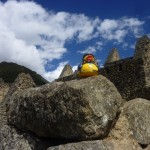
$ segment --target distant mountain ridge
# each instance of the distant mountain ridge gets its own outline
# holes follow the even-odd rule
[[[13,83],[14,81],[20,73],[29,73],[33,79],[36,84],[36,85],[41,86],[39,85],[43,85],[49,82],[40,75],[36,73],[36,72],[29,69],[23,66],[19,65],[15,63],[9,62],[1,62],[0,65],[0,78],[2,78],[3,79],[5,83]]]

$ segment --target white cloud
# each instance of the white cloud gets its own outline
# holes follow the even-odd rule
[[[15,36],[12,32],[7,29],[5,30],[1,30],[1,26],[0,28],[0,60],[3,61],[16,62],[20,64],[24,65],[30,68],[36,68],[37,72],[42,73],[44,72],[44,68],[42,64],[42,60],[40,58],[39,52],[37,50],[34,45],[27,45],[26,42],[20,39],[15,38]]]
[[[51,80],[49,81],[53,81],[53,80],[58,78],[62,71],[64,67],[68,62],[66,61],[67,62],[63,62],[59,63],[58,67],[54,70],[49,72],[44,72],[46,73],[42,75],[45,77],[45,78]]]
[[[56,13],[47,11],[39,5],[32,1],[8,1],[4,3],[0,3],[0,15],[1,13],[0,22],[0,61],[9,61],[15,62],[30,68],[31,69],[46,77],[49,81],[50,80],[57,77],[54,74],[58,71],[55,70],[52,75],[51,72],[47,73],[44,68],[44,65],[49,61],[56,59],[60,59],[67,50],[64,46],[67,41],[72,39],[76,37],[78,41],[82,41],[90,39],[93,34],[94,29],[98,21],[98,19],[93,20],[89,18],[82,14],[71,14],[64,12],[60,12]],[[60,65],[59,67],[56,69],[60,69]],[[46,76],[45,74],[51,74]]]
[[[88,47],[87,49],[81,51],[77,51],[82,54],[91,53],[95,53],[96,51],[95,47],[90,47],[92,46]]]
[[[147,35],[150,39],[150,33],[149,33]]]
[[[141,21],[136,18],[130,18],[124,17],[122,18],[117,20],[109,19],[104,19],[100,25],[98,26],[98,30],[99,36],[105,39],[110,40],[116,40],[118,42],[123,42],[124,37],[128,34],[130,33],[137,37],[142,32],[140,32],[142,28],[141,27],[144,23],[144,21]]]
[[[85,49],[86,50],[80,50],[76,52],[83,54],[89,53],[93,54],[91,53],[96,53],[97,50],[101,51],[102,49],[103,44],[102,41],[97,41],[99,42],[96,42],[94,46],[90,46]]]
[[[140,21],[136,18],[123,18],[123,20],[121,20],[125,23],[121,26],[126,26],[133,27],[140,26],[145,22],[141,21]]]
[[[105,30],[105,32],[109,31],[116,30],[116,29],[118,26],[118,24],[116,20],[104,19],[101,24],[100,23],[99,30],[100,32],[104,32]]]
[[[60,75],[65,65],[68,64],[68,61],[64,62],[59,63],[58,67],[54,70],[46,73],[43,75],[45,78],[51,80],[49,81],[53,81],[53,80],[58,78]],[[74,73],[76,71],[78,66],[76,65],[74,66],[72,66],[72,69]]]
[[[64,53],[68,51],[65,46],[66,42],[70,40],[75,40],[79,43],[85,41],[95,38],[100,38],[104,40],[115,40],[122,43],[124,37],[130,32],[134,35],[138,35],[140,31],[140,28],[144,22],[142,22],[136,18],[122,18],[117,20],[109,19],[104,19],[103,21],[98,18],[90,18],[82,14],[72,14],[64,12],[55,12],[46,10],[36,3],[32,1],[18,1],[12,0],[4,3],[0,2],[0,61],[10,61],[18,63],[27,67],[35,71],[43,76],[50,81],[58,77],[65,63],[60,63],[57,69],[49,73],[45,69],[46,63],[53,60],[62,58]],[[104,44],[100,41],[93,46],[89,46],[86,50],[79,52],[84,53],[95,53],[98,48],[100,49]]]
[[[135,49],[135,44],[133,44],[131,45],[130,46],[131,49]]]
[[[45,78],[51,80],[49,81],[53,81],[53,80],[58,78],[60,75],[65,65],[68,64],[68,61],[64,62],[59,63],[58,67],[54,70],[46,73],[43,75]],[[76,65],[74,66],[72,66],[72,69],[74,73],[76,71],[78,66]]]
[[[72,67],[73,72],[75,72],[77,70],[78,66],[79,65],[76,65]]]
[[[96,46],[94,47],[98,50],[102,50],[103,42],[102,41],[98,41],[97,43],[96,41]]]

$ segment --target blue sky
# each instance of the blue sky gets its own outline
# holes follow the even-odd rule
[[[51,81],[58,77],[66,63],[68,63],[75,69],[80,62],[83,54],[87,52],[93,53],[99,61],[101,67],[104,63],[109,52],[113,48],[117,48],[121,58],[133,56],[136,40],[140,37],[146,34],[150,37],[150,10],[149,8],[150,4],[149,0],[122,0],[124,1],[116,0],[115,1],[109,0],[62,0],[64,1],[56,0],[45,0],[21,1],[11,0],[7,1],[1,0],[0,5],[0,62],[4,61],[13,62],[23,65],[35,71],[48,80]]]

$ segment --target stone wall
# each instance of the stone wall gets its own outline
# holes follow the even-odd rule
[[[137,59],[142,58],[144,61],[144,69],[145,75],[146,87],[150,87],[150,40],[147,36],[143,36],[143,37],[138,39],[135,50],[134,59]]]
[[[120,60],[120,57],[117,49],[115,48],[113,48],[110,52],[108,56],[104,65],[104,66],[108,66],[106,65],[109,64],[111,62],[112,62]]]
[[[150,100],[150,94],[149,96],[150,90],[150,39],[146,36],[140,37],[137,41],[135,48],[135,52],[133,57],[124,59],[109,63],[103,68],[100,71],[101,74],[105,76],[109,79],[115,84],[122,96],[124,98],[129,100],[130,99],[139,97],[141,98],[145,98]]]
[[[145,76],[143,66],[143,60],[141,59],[134,60],[131,56],[131,58],[128,58],[117,61],[107,64],[107,67],[100,69],[100,74],[104,75],[106,77],[115,84],[115,85],[124,99],[130,99],[138,97],[139,95],[139,93],[138,92],[142,90],[142,89],[145,85]],[[140,96],[140,97],[144,97],[142,96]]]
[[[117,49],[112,49],[109,54],[107,58],[103,68],[100,69],[99,74],[101,74],[107,78],[112,82],[113,82],[124,99],[129,100],[135,98],[144,98],[150,100],[150,51],[150,39],[146,36],[142,36],[144,37],[139,38],[135,47],[135,52],[133,57],[128,58],[119,60],[119,54]],[[62,78],[57,79],[56,81],[66,81],[78,78],[74,75],[65,76]]]

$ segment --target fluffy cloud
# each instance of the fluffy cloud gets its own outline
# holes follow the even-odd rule
[[[58,78],[60,74],[64,67],[68,62],[62,62],[60,63],[59,63],[58,67],[53,71],[45,73],[44,76],[46,78],[50,80],[51,81]]]
[[[60,73],[60,68],[62,68],[64,63],[60,64],[56,71],[50,72],[47,73],[44,68],[44,65],[49,61],[56,59],[60,59],[67,50],[64,46],[67,41],[72,39],[76,37],[78,41],[83,41],[89,39],[92,35],[94,29],[96,25],[97,19],[91,20],[87,17],[81,14],[71,14],[63,12],[57,12],[59,13],[51,12],[47,11],[39,5],[34,2],[24,1],[8,1],[5,3],[0,3],[0,15],[1,13],[0,22],[0,61],[10,61],[18,63],[38,72],[49,80],[51,80],[57,76],[51,74]]]
[[[129,35],[129,32],[133,34],[134,36],[138,36],[139,32],[140,34],[141,27],[144,23],[144,22],[139,20],[136,18],[127,18],[126,17],[116,20],[108,19],[104,19],[102,22],[98,27],[99,35],[103,38],[109,40],[117,40],[117,42],[122,42],[124,38],[128,33]]]
[[[117,20],[111,19],[105,19],[98,23],[96,27],[97,29],[95,35],[97,35],[97,38],[99,38],[106,41],[104,42],[107,43],[109,41],[113,41],[113,43],[117,42],[118,43],[122,43],[123,47],[124,45],[124,38],[129,34],[135,37],[139,37],[137,36],[141,35],[142,26],[144,23],[144,21],[141,21],[136,18],[130,18],[124,17]],[[84,53],[91,53],[98,51],[96,50],[101,50],[101,49],[104,44],[103,45],[102,41],[98,41],[100,42],[96,42],[94,46],[87,47],[85,50],[79,51],[77,52]]]
[[[78,52],[82,54],[91,53],[95,53],[96,52],[95,47],[90,47],[92,46],[88,47],[86,50],[78,51]]]
[[[90,40],[94,38],[101,38],[109,40],[116,40],[119,42],[130,32],[136,35],[138,35],[140,27],[144,23],[135,18],[123,18],[116,20],[104,19],[106,20],[101,20],[98,18],[93,19],[88,17],[83,14],[72,14],[64,12],[54,12],[46,10],[36,3],[32,1],[8,1],[4,3],[0,2],[0,15],[1,13],[0,22],[0,61],[4,61],[15,62],[25,66],[35,71],[43,76],[50,81],[58,77],[62,69],[66,62],[60,63],[56,70],[49,72],[45,71],[45,65],[54,59],[58,59],[62,58],[64,53],[68,51],[65,46],[66,42],[76,39],[79,44],[84,41]],[[96,43],[96,45],[88,47],[84,52],[80,51],[81,53],[88,52],[95,52],[98,47],[100,48],[103,45],[101,41]]]

